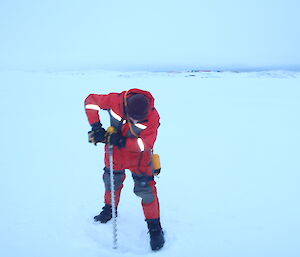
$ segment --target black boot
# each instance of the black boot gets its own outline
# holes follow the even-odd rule
[[[102,223],[106,223],[110,220],[112,219],[112,206],[108,204],[104,204],[106,205],[102,208],[102,210],[99,215],[95,216],[94,219],[96,221],[98,221]],[[116,210],[116,217],[117,215],[117,208]]]
[[[159,219],[147,219],[146,221],[147,223],[150,236],[150,241],[151,249],[154,251],[156,251],[162,248],[165,242],[164,235]]]

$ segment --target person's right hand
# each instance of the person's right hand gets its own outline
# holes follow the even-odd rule
[[[101,126],[103,125],[99,122],[98,122],[91,125],[92,126],[92,130],[88,132],[88,138],[89,142],[94,144],[95,145],[100,142],[103,143],[105,143],[106,139],[105,140],[106,130]]]

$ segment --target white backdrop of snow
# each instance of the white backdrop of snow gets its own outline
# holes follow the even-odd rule
[[[153,0],[149,1],[131,0],[116,0],[112,1],[100,0],[45,0],[41,1],[31,0],[13,0],[9,1],[0,1],[0,69],[41,70],[66,70],[99,68],[104,69],[135,70],[210,69],[247,69],[270,68],[300,69],[300,37],[299,30],[300,18],[299,14],[300,2],[296,0],[212,0],[208,1],[190,0]]]
[[[299,257],[300,252],[299,161],[300,130],[299,113],[300,74],[295,72],[211,73],[127,73],[93,72],[46,73],[0,72],[1,137],[0,222],[0,256],[11,257],[75,257],[152,256],[146,227],[139,199],[134,194],[132,180],[128,172],[121,198],[118,221],[119,247],[117,251],[112,250],[112,224],[93,224],[93,217],[100,209],[103,203],[103,185],[101,179],[103,163],[103,149],[99,146],[95,147],[87,142],[88,123],[84,112],[83,101],[89,93],[110,93],[136,87],[151,91],[156,99],[156,104],[161,116],[161,125],[155,149],[161,155],[163,169],[157,184],[161,206],[162,224],[166,232],[166,246],[154,256],[254,257],[277,256]],[[106,115],[103,111],[103,123],[108,126]]]

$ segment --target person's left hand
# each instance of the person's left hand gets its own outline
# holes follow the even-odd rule
[[[117,146],[120,148],[124,148],[126,144],[126,140],[127,138],[123,136],[119,133],[113,133],[108,135],[107,135],[106,139],[106,143],[110,145]]]

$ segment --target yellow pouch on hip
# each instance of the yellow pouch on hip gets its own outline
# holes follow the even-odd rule
[[[154,154],[153,152],[152,156],[152,160],[153,166],[154,173],[153,171],[154,176],[156,176],[160,173],[161,169],[160,156],[158,154]]]

